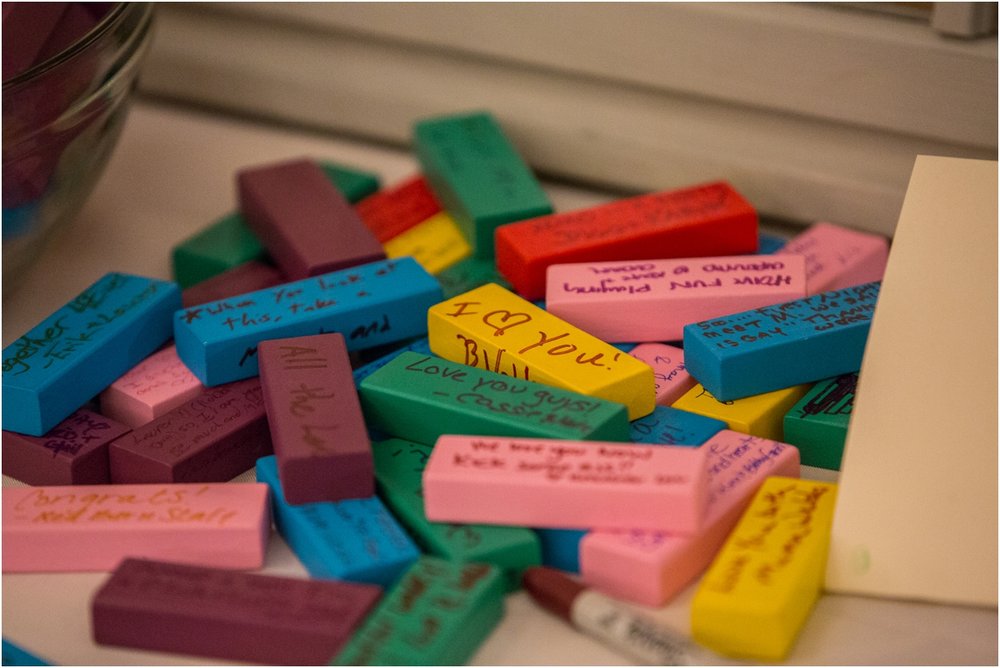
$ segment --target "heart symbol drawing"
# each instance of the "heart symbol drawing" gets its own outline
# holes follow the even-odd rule
[[[495,310],[484,315],[482,319],[484,323],[495,329],[493,336],[502,336],[506,330],[526,323],[532,321],[532,316],[526,313],[519,312],[513,313],[508,310]]]

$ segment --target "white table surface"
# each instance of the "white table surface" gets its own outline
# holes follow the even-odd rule
[[[235,172],[244,167],[303,155],[377,172],[387,187],[419,170],[413,154],[388,148],[239,121],[142,102],[133,108],[119,145],[96,190],[78,218],[53,239],[13,291],[3,297],[3,346],[9,343],[105,273],[112,270],[170,279],[169,253],[172,246],[236,208]],[[795,665],[931,665],[997,665],[997,610],[837,595],[822,595],[786,662]],[[89,600],[107,573],[2,575],[3,636],[53,662],[74,665],[206,665],[207,659],[98,646],[90,638]],[[505,618],[472,659],[474,665],[627,665],[629,661],[535,606],[524,592],[509,595]],[[305,576],[305,571],[277,534],[272,537],[263,573]],[[665,608],[642,610],[676,631],[687,632],[693,585]],[[558,212],[610,200],[610,195],[545,184]]]

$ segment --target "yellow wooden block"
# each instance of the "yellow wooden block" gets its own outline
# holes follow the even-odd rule
[[[529,380],[625,404],[631,420],[650,414],[655,406],[655,385],[652,367],[539,308],[495,283],[489,283],[435,305],[428,312],[428,337],[432,352],[447,359],[506,375]]]
[[[822,590],[837,488],[835,484],[781,477],[771,477],[766,480],[702,579],[691,605],[692,634],[696,641],[717,652],[735,657],[769,661],[782,660],[787,654]]]
[[[810,383],[761,394],[724,402],[718,400],[699,383],[672,404],[672,407],[724,421],[731,430],[773,440],[783,441],[783,417],[812,387]]]
[[[391,259],[403,256],[411,256],[430,274],[438,274],[471,255],[472,250],[459,228],[448,213],[440,212],[382,244],[387,257]]]

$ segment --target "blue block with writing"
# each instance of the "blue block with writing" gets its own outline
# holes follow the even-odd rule
[[[6,638],[2,638],[2,666],[46,666],[51,664],[13,643]]]
[[[171,337],[173,312],[181,305],[180,289],[172,282],[119,273],[108,273],[3,350],[2,381],[2,429],[35,436],[44,434],[152,353]]]
[[[353,375],[354,382],[356,386],[360,386],[361,382],[370,375],[390,362],[403,352],[414,352],[426,355],[432,355],[428,339],[424,337],[397,349],[354,370]]]
[[[574,573],[580,573],[579,548],[580,542],[588,532],[587,530],[571,529],[536,528],[535,531],[539,538],[541,547],[543,565]]]
[[[806,298],[742,312],[684,326],[684,360],[688,371],[719,401],[728,401],[816,381],[859,370],[881,283],[877,281],[822,293]]]
[[[256,345],[263,340],[336,332],[343,334],[350,352],[427,334],[427,309],[443,298],[438,281],[409,256],[396,259],[373,262],[198,306],[179,310],[174,317],[174,334],[178,356],[204,385],[213,386],[258,375]]]
[[[274,521],[278,531],[312,577],[373,584],[388,588],[420,557],[420,550],[378,497],[291,505],[284,499],[276,464],[274,455],[257,460],[256,478],[270,487]]]
[[[675,408],[658,405],[651,414],[630,422],[630,440],[635,443],[650,444],[686,445],[699,446],[720,431],[727,428],[727,424],[723,421]]]

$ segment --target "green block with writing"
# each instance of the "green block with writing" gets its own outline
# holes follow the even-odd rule
[[[626,405],[487,371],[430,355],[413,352],[404,352],[360,382],[359,393],[366,424],[389,435],[431,445],[443,434],[467,434],[487,436],[513,436],[627,442],[630,434]]]
[[[513,591],[520,587],[521,572],[527,567],[541,564],[541,545],[537,534],[529,528],[488,525],[456,524],[428,521],[425,515],[422,488],[422,473],[433,446],[400,439],[388,439],[372,445],[378,493],[396,517],[407,529],[416,542],[426,551],[449,561],[488,563],[498,567],[506,576],[506,590]]]
[[[331,665],[464,665],[501,620],[504,612],[504,593],[503,578],[498,569],[487,564],[449,562],[435,557],[424,556],[419,559],[384,597],[347,644],[331,661]]]
[[[447,300],[458,295],[489,283],[496,283],[507,289],[512,289],[510,283],[498,272],[494,260],[486,260],[470,257],[435,275],[442,287],[443,299]]]
[[[849,373],[817,383],[784,416],[784,441],[799,448],[802,464],[826,469],[839,470],[858,379],[858,373]]]
[[[416,123],[414,129],[415,150],[424,172],[435,194],[463,231],[477,258],[492,258],[494,254],[494,231],[499,225],[553,213],[552,205],[532,172],[491,114],[485,112],[431,118]]]

